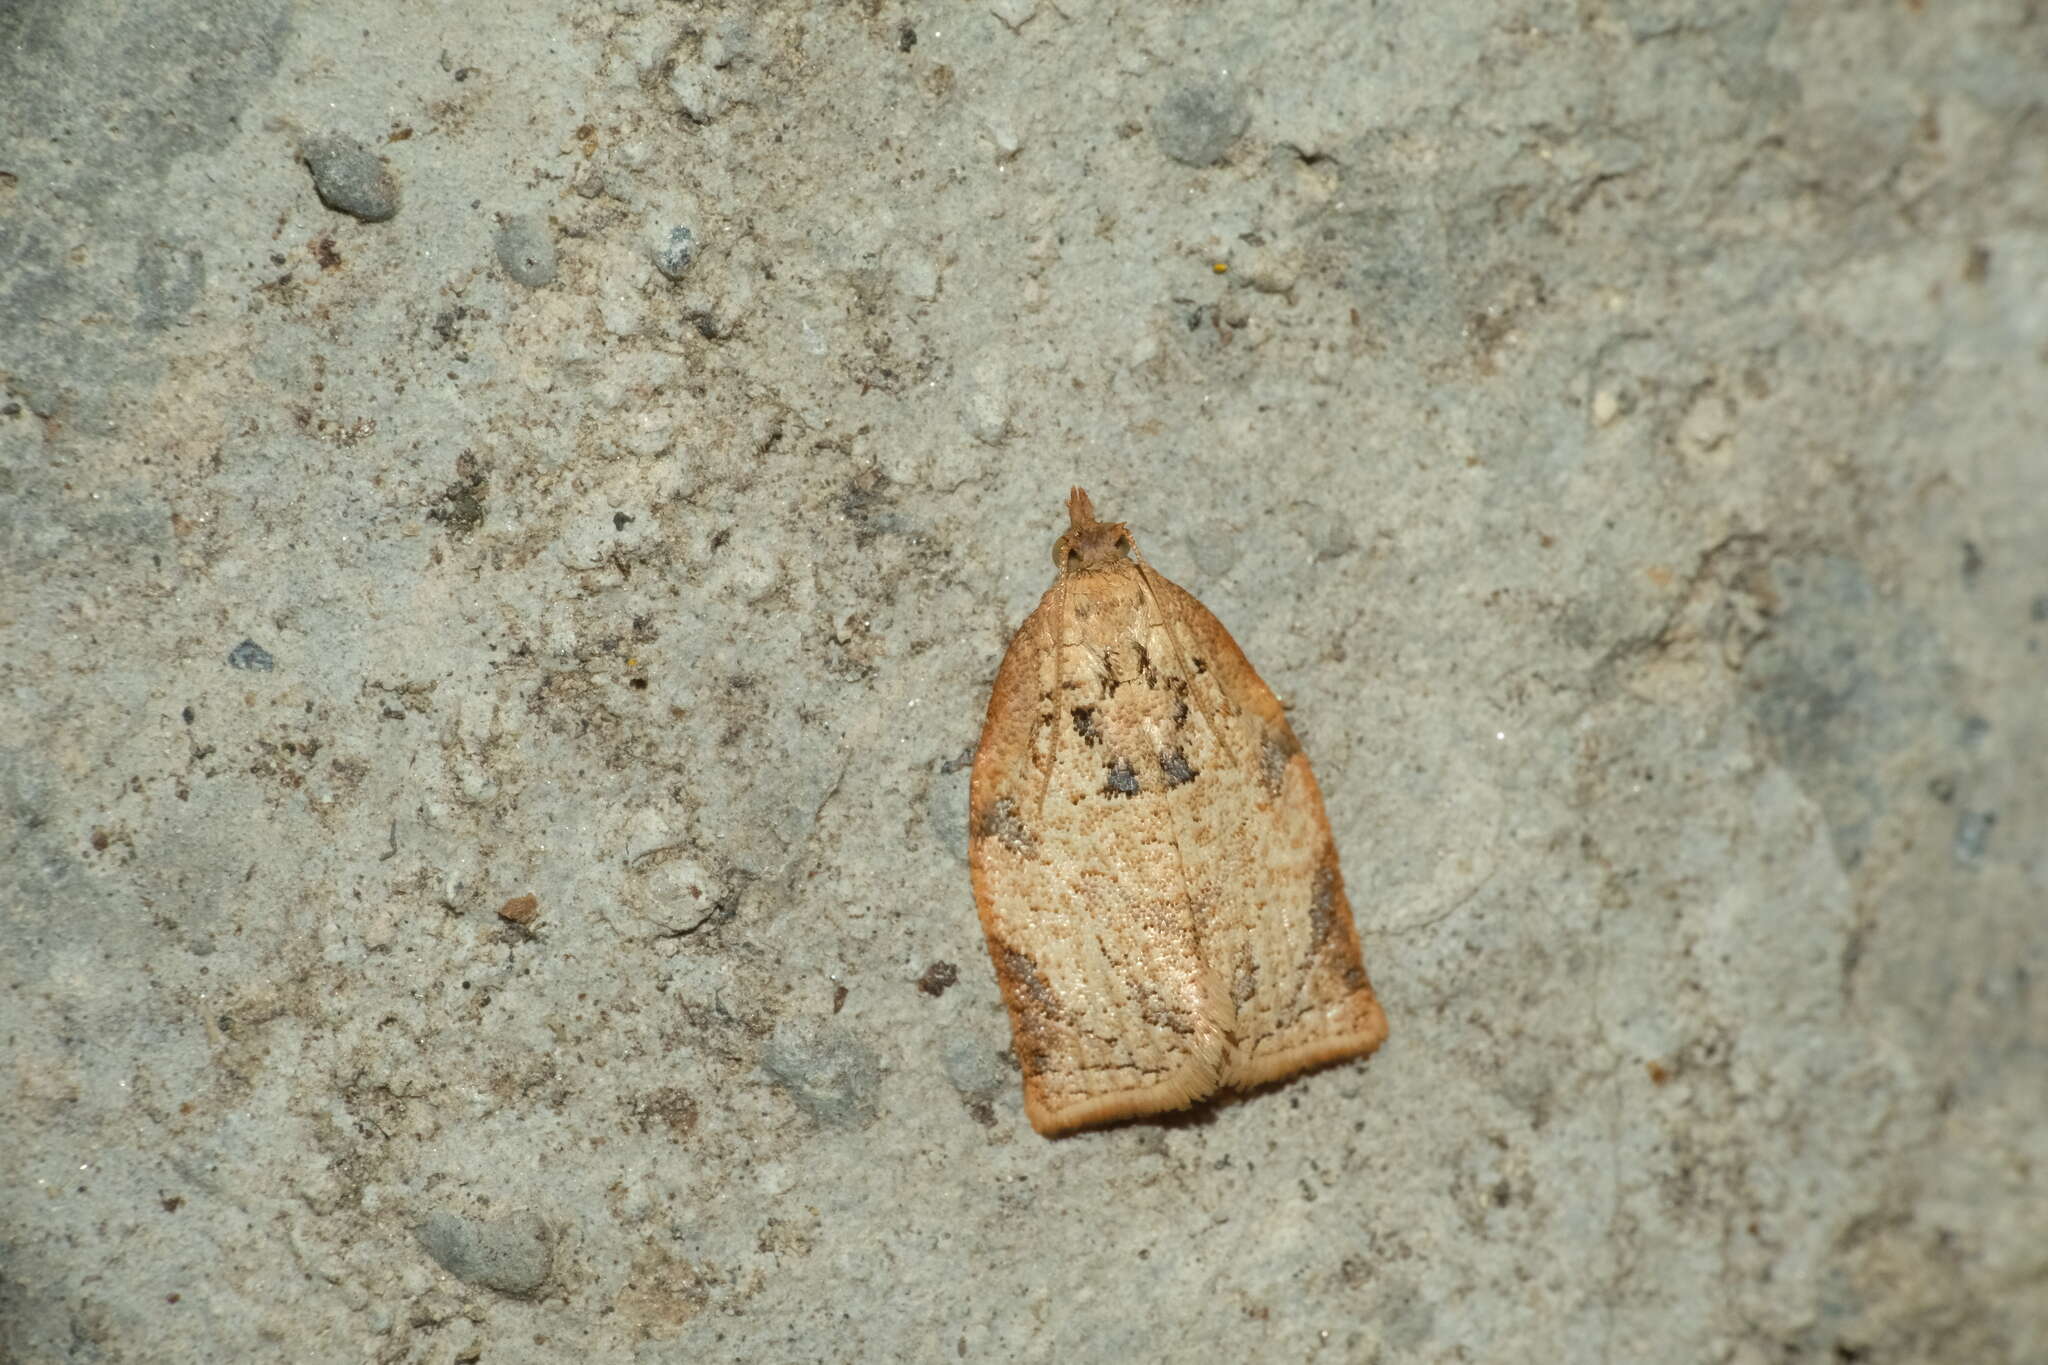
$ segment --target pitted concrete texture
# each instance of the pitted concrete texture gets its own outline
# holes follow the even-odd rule
[[[27,1361],[1075,1360],[2041,1362],[2048,1343],[2048,105],[2048,19],[2022,2],[1795,6],[1706,0],[1533,4],[680,4],[665,0],[499,7],[27,0],[0,8],[0,590],[0,1358]],[[967,882],[965,784],[996,660],[1042,589],[1072,483],[1222,618],[1284,700],[1321,781],[1391,1041],[1374,1057],[1186,1117],[1049,1142],[1031,1133]]]

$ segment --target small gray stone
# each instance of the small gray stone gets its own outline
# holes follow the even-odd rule
[[[250,671],[272,671],[274,664],[273,656],[250,639],[245,639],[232,649],[226,659],[230,667]]]
[[[715,71],[702,70],[688,64],[678,64],[669,76],[668,85],[684,116],[692,123],[707,124],[718,118],[729,105],[721,87],[721,79]]]
[[[35,416],[46,419],[55,416],[62,408],[62,391],[46,382],[32,382],[24,377],[15,380],[15,391]]]
[[[715,69],[725,69],[744,56],[751,37],[742,21],[726,20],[715,32],[704,35],[701,46],[701,56],[704,64]]]
[[[312,175],[317,194],[327,207],[367,222],[383,222],[395,216],[399,206],[398,186],[383,160],[357,140],[337,133],[309,139],[301,148],[301,155]]]
[[[1959,814],[1952,846],[1953,859],[1960,864],[1975,863],[1982,858],[1997,818],[1996,812],[1966,810]]]
[[[145,244],[139,254],[134,279],[139,324],[147,331],[165,330],[182,320],[197,303],[204,290],[206,275],[204,254],[197,245],[175,244],[158,239]]]
[[[674,226],[658,234],[652,250],[652,259],[658,270],[670,280],[680,279],[697,257],[697,246],[692,230],[686,226]]]
[[[987,445],[1001,445],[1010,433],[1012,409],[1007,372],[1001,362],[990,356],[971,366],[960,412],[962,425],[973,438]]]
[[[552,1272],[552,1252],[545,1223],[530,1211],[492,1220],[472,1218],[441,1210],[427,1216],[412,1229],[421,1246],[445,1270],[463,1281],[517,1297],[534,1297]]]
[[[1197,523],[1187,540],[1195,563],[1206,580],[1217,580],[1229,574],[1242,559],[1243,534],[1228,522],[1217,518],[1209,518]]]
[[[556,253],[545,226],[539,219],[525,215],[507,215],[502,220],[494,241],[497,258],[509,276],[517,282],[532,288],[545,287],[554,281],[556,273]]]
[[[969,818],[968,803],[969,785],[966,773],[941,771],[933,780],[927,798],[925,812],[930,829],[944,847],[953,853],[958,862],[966,864],[969,848]]]
[[[858,1129],[872,1123],[876,1116],[875,1096],[879,1086],[879,1063],[873,1050],[840,1027],[824,1024],[811,1031],[789,1026],[779,1027],[762,1053],[762,1067],[771,1080],[788,1094],[800,1110],[820,1124]]]
[[[1339,558],[1356,550],[1359,544],[1350,522],[1334,508],[1309,504],[1298,508],[1298,526],[1310,545],[1317,563]]]
[[[1157,143],[1171,159],[1190,166],[1205,167],[1220,161],[1249,125],[1249,110],[1235,87],[1225,80],[1197,80],[1180,85],[1165,96],[1154,111],[1152,126]]]
[[[942,1051],[942,1066],[949,1082],[965,1097],[972,1099],[986,1098],[998,1092],[1013,1079],[997,1052],[975,1037],[961,1034],[949,1040]]]

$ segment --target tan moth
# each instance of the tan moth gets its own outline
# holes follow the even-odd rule
[[[979,913],[1012,1024],[1029,1120],[1042,1135],[1181,1108],[1223,1090],[1253,1087],[1377,1049],[1388,1029],[1367,977],[1317,782],[1278,702],[1221,623],[1193,597],[1145,564],[1124,524],[1098,522],[1086,493],[1076,487],[1068,499],[1070,526],[1053,547],[1058,578],[1013,638],[995,681],[970,783],[970,866]]]

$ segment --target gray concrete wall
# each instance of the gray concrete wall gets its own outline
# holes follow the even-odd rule
[[[2027,1362],[2048,1351],[2048,20],[2011,3],[961,3],[441,5],[21,0],[0,17],[0,1358],[25,1361],[1085,1360]],[[1028,1130],[966,879],[965,768],[1006,638],[1043,588],[1073,482],[1228,623],[1291,712],[1323,782],[1392,1040],[1376,1057],[1187,1117],[1048,1143]]]

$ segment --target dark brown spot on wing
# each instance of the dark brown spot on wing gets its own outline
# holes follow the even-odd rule
[[[971,834],[977,838],[991,838],[1014,853],[1028,857],[1037,855],[1036,837],[1019,816],[1015,802],[1010,797],[1001,797],[977,815]]]
[[[991,937],[990,946],[997,973],[1012,1007],[1013,1041],[1019,1062],[1026,1075],[1041,1073],[1059,1048],[1058,1030],[1067,1022],[1064,1009],[1034,959]]]
[[[1095,708],[1091,706],[1071,708],[1070,715],[1076,733],[1088,743],[1092,745],[1101,742],[1101,731],[1097,728]]]
[[[1044,1017],[1026,1012],[1013,1015],[1013,1047],[1020,1066],[1026,1075],[1036,1075],[1047,1069],[1047,1063],[1053,1056],[1058,1045],[1052,1029]]]
[[[1191,782],[1200,771],[1192,768],[1183,750],[1176,747],[1163,751],[1160,756],[1160,765],[1169,789]]]
[[[1310,956],[1319,956],[1326,951],[1338,931],[1338,907],[1342,894],[1342,885],[1334,847],[1327,847],[1315,871],[1309,908],[1312,938]]]
[[[1284,788],[1285,776],[1293,757],[1301,752],[1299,743],[1289,731],[1281,730],[1268,735],[1261,747],[1259,776],[1262,787],[1272,796],[1278,797]]]
[[[1141,787],[1127,758],[1118,757],[1106,765],[1106,777],[1102,792],[1105,796],[1118,797],[1128,797],[1137,795]]]
[[[1001,942],[992,945],[1000,977],[1013,988],[1014,994],[1035,1014],[1049,1021],[1059,1021],[1065,1018],[1064,1008],[1034,959]]]

